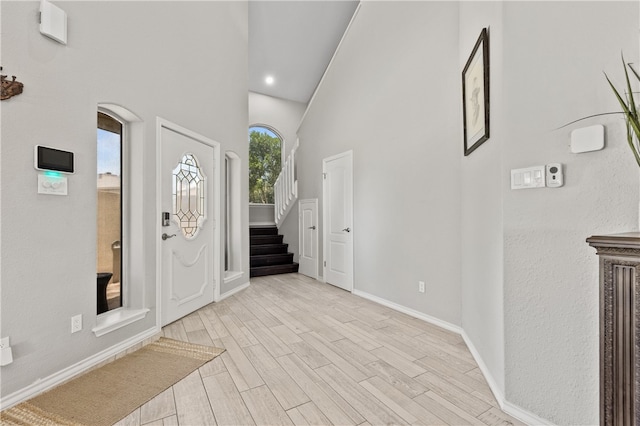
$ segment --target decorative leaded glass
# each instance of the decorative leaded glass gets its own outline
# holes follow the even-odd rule
[[[205,218],[205,184],[206,178],[203,174],[194,155],[192,154],[185,154],[182,158],[177,166],[173,171],[173,217],[180,228],[185,238],[190,239],[195,237]]]

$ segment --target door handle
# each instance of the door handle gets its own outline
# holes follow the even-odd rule
[[[344,227],[343,231],[350,232],[351,231],[349,227],[345,228]]]
[[[174,237],[177,235],[175,234],[169,235],[165,233],[163,233],[161,238],[162,238],[163,241]]]
[[[316,228],[316,226],[310,226],[312,227],[308,227],[308,229],[315,230]]]

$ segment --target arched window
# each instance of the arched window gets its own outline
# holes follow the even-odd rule
[[[274,204],[274,185],[281,171],[281,161],[282,139],[274,129],[263,126],[256,125],[249,128],[249,203],[265,204]]]
[[[123,106],[110,103],[99,103],[97,107],[97,192],[97,267],[98,277],[97,300],[98,304],[96,324],[92,331],[98,338],[142,319],[150,312],[148,296],[149,290],[156,284],[147,278],[145,266],[146,252],[144,243],[146,236],[144,229],[145,188],[142,171],[142,165],[146,158],[144,150],[144,122],[135,114]]]

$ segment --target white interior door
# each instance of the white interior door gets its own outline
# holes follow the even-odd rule
[[[160,211],[159,218],[163,220],[158,237],[160,238],[161,321],[164,326],[186,315],[213,301],[219,269],[219,233],[217,229],[219,203],[219,144],[202,136],[158,118],[159,145],[161,150],[159,164],[160,186]]]
[[[299,200],[299,203],[299,269],[299,273],[306,275],[317,280],[318,274],[318,201],[317,199]]]
[[[324,258],[325,262],[323,275],[326,282],[349,291],[353,291],[353,190],[352,151],[323,160],[323,212]]]

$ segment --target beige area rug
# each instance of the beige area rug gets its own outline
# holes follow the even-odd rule
[[[104,366],[89,372],[71,381],[0,413],[0,425],[84,425],[88,426],[111,425],[125,417],[136,409],[204,364],[222,353],[224,349],[192,344],[165,338],[159,340]]]

